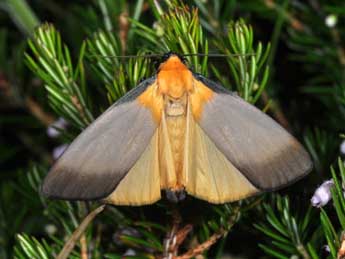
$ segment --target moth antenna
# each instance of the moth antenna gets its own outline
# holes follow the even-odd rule
[[[208,54],[200,53],[192,53],[188,54],[184,54],[181,56],[186,57],[191,56],[208,57],[231,57],[248,56],[253,56],[257,55],[255,53],[241,54],[224,54],[212,53]]]
[[[155,54],[135,55],[114,55],[110,56],[96,55],[90,55],[90,57],[111,58],[126,58],[130,59],[135,58],[160,58],[164,61],[165,60],[172,55],[176,55],[180,57],[181,61],[185,63],[186,59],[185,57],[191,56],[208,57],[229,57],[250,56],[254,56],[255,54],[256,53],[240,54],[222,54],[212,53],[208,54],[200,53],[194,53],[180,54],[173,52],[167,52],[169,53],[161,54]]]
[[[126,58],[130,59],[135,58],[160,58],[165,54],[147,54],[145,55],[113,55],[109,56],[99,55],[91,55],[88,57],[92,57],[109,58]]]

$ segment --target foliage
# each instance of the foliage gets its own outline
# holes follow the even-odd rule
[[[162,54],[171,50],[185,55],[193,53],[228,55],[222,58],[198,55],[186,56],[187,63],[193,70],[217,81],[265,111],[300,138],[310,152],[315,164],[315,171],[301,184],[297,184],[280,194],[268,194],[235,203],[215,206],[189,197],[175,207],[163,200],[154,205],[137,208],[110,206],[93,221],[69,258],[82,258],[82,252],[87,250],[90,258],[122,258],[125,253],[136,252],[136,258],[152,258],[163,253],[165,249],[163,242],[169,230],[176,209],[181,212],[181,225],[192,225],[192,230],[179,250],[184,253],[189,251],[191,244],[204,244],[217,233],[224,238],[210,250],[204,252],[205,258],[221,258],[226,253],[241,254],[250,258],[268,257],[281,258],[335,258],[342,243],[345,224],[345,205],[343,191],[345,181],[343,155],[339,154],[340,134],[344,132],[344,111],[345,97],[344,78],[345,56],[343,31],[345,7],[342,1],[336,0],[330,2],[274,0],[250,1],[191,1],[168,0],[162,1],[129,1],[94,0],[86,4],[78,1],[60,3],[51,1],[26,2],[22,0],[5,0],[0,3],[2,20],[7,19],[4,27],[0,29],[0,109],[1,133],[5,137],[0,146],[1,173],[0,180],[0,258],[50,258],[61,250],[65,241],[89,211],[97,207],[97,203],[50,201],[39,195],[39,186],[53,160],[52,150],[71,141],[100,114],[144,78],[154,74],[157,60],[146,58],[123,58],[124,55]],[[335,184],[332,190],[333,203],[319,210],[310,206],[309,202],[314,190],[322,181],[332,177]],[[55,139],[45,134],[57,118],[64,118],[68,126],[57,127],[58,135]],[[330,17],[337,18],[335,26],[325,24]],[[47,19],[46,13],[51,14],[50,22],[39,23]],[[244,243],[240,238],[241,233],[247,237]],[[254,242],[247,241],[250,234]],[[323,248],[327,244],[329,253]]]

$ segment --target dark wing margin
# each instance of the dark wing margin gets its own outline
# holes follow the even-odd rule
[[[155,82],[156,78],[152,77],[142,82],[109,108],[91,124],[74,140],[63,154],[53,166],[44,180],[41,191],[46,196],[52,198],[72,200],[88,200],[104,198],[112,192],[121,180],[139,158],[149,143],[157,126],[153,120],[150,110],[140,105],[134,100],[151,85]]]
[[[256,187],[264,191],[274,190],[295,182],[310,172],[313,166],[309,155],[298,141],[276,122],[254,106],[249,104],[237,95],[227,90],[218,84],[200,75],[194,75],[195,79],[201,82],[210,89],[214,91],[214,96],[209,102],[205,103],[199,123],[201,127],[217,147],[236,168]]]

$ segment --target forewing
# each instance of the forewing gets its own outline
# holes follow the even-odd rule
[[[156,81],[154,77],[144,81],[113,105],[88,127],[72,142],[68,148],[51,169],[44,181],[42,191],[47,197],[75,200],[100,199],[105,197],[113,191],[121,180],[132,167],[142,154],[149,143],[157,126],[152,117],[151,111],[143,106],[137,101],[137,97]]]
[[[299,142],[277,123],[272,119],[254,106],[246,102],[235,94],[228,91],[219,85],[197,74],[194,78],[213,91],[213,97],[205,103],[199,120],[199,124],[216,146],[235,167],[256,187],[262,190],[272,190],[294,182],[308,173],[312,168],[312,163],[310,157]]]

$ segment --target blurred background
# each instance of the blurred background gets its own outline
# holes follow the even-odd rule
[[[326,185],[324,193],[311,204],[310,200],[316,190],[323,182],[332,178],[330,166],[333,166],[333,178],[338,176],[337,188],[332,194],[342,196],[343,159],[345,155],[344,131],[345,121],[345,2],[341,0],[243,0],[239,1],[233,0],[197,0],[183,2],[191,8],[198,8],[198,16],[204,37],[209,39],[209,53],[225,52],[214,42],[227,36],[229,23],[240,19],[253,28],[255,46],[261,41],[264,49],[270,45],[265,65],[269,66],[269,76],[256,105],[265,110],[301,141],[314,159],[314,170],[307,178],[275,195],[267,195],[241,214],[241,218],[222,242],[203,258],[333,258],[341,246],[343,228],[345,224],[343,197],[338,197],[339,205],[326,204],[332,193]],[[50,88],[49,78],[33,65],[39,62],[40,52],[34,52],[35,41],[39,36],[35,30],[44,23],[49,22],[61,34],[61,38],[68,48],[71,63],[75,64],[75,78],[84,73],[79,82],[90,116],[84,120],[86,124],[99,114],[140,79],[153,73],[154,64],[140,63],[143,68],[133,77],[117,77],[116,70],[112,75],[119,83],[130,82],[134,83],[117,91],[101,92],[117,83],[102,78],[102,70],[94,66],[99,60],[88,59],[85,66],[79,66],[81,52],[85,43],[89,50],[98,46],[87,41],[100,31],[105,32],[106,42],[111,42],[113,34],[121,51],[113,53],[134,55],[143,50],[154,53],[157,49],[149,37],[161,37],[166,32],[159,18],[174,7],[183,5],[181,1],[130,0],[55,1],[37,0],[0,0],[0,254],[0,258],[44,258],[34,251],[42,248],[46,254],[56,254],[89,206],[58,202],[55,206],[38,195],[37,189],[48,168],[84,125],[58,109],[47,92]],[[151,250],[144,248],[155,240],[159,243],[165,235],[159,234],[144,235],[132,225],[139,220],[165,225],[163,205],[141,209],[110,209],[88,234],[90,258],[119,258],[131,248],[138,258],[148,258]],[[208,69],[202,68],[212,80],[220,81],[235,90],[225,60],[211,60]],[[111,222],[111,218],[120,213],[132,221]],[[150,241],[138,248],[138,239]],[[208,210],[207,204],[196,202],[199,207]],[[85,258],[76,251],[73,258]],[[209,221],[218,215],[210,212]],[[122,235],[134,237],[123,241]],[[118,65],[117,70],[129,68]],[[324,206],[322,213],[318,207]],[[30,37],[32,46],[27,42]],[[97,231],[104,234],[97,236]]]

